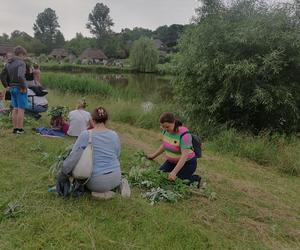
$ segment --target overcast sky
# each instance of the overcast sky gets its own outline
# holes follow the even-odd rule
[[[100,1],[92,0],[0,0],[0,34],[5,33],[9,34],[15,30],[19,30],[27,32],[28,34],[33,35],[33,30],[32,28],[38,14],[49,7],[55,10],[58,17],[58,21],[61,27],[60,29],[63,33],[66,39],[74,38],[77,31],[87,36],[91,36],[89,32],[85,27],[88,19],[88,15],[94,7],[97,2],[102,2],[110,8],[110,15],[114,22],[113,30],[119,32],[123,28],[128,28],[139,27],[148,28],[153,30],[162,25],[179,24],[185,24],[189,23],[191,18],[194,14],[194,10],[198,5],[198,0],[104,0]]]

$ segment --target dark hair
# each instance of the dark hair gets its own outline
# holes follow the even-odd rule
[[[174,132],[178,131],[178,128],[183,125],[181,121],[175,118],[174,114],[169,112],[167,112],[163,113],[160,117],[160,122],[161,124],[166,122],[169,123],[175,123],[174,130]]]
[[[92,116],[93,121],[95,121],[97,123],[103,123],[105,124],[108,119],[108,114],[106,110],[102,107],[99,107],[97,108],[93,111]]]

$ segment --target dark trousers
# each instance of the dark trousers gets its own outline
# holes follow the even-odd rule
[[[193,175],[197,167],[197,158],[195,157],[187,161],[186,162],[179,172],[177,173],[177,177],[179,177],[181,179],[186,179],[192,181],[190,182],[197,181],[199,177],[198,175]],[[177,163],[174,163],[167,160],[167,161],[162,164],[164,165],[161,165],[160,170],[164,172],[171,172],[175,167]]]

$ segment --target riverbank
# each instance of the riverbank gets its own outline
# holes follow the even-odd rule
[[[37,124],[28,122],[26,126],[26,134],[19,136],[12,134],[10,128],[1,130],[0,148],[1,152],[0,165],[1,170],[0,175],[1,179],[0,186],[2,193],[0,197],[1,213],[0,231],[1,235],[0,241],[1,249],[70,249],[74,248],[89,249],[228,249],[296,249],[300,246],[299,219],[300,202],[298,198],[299,178],[281,175],[277,172],[241,158],[214,154],[209,148],[205,148],[204,157],[199,160],[198,172],[207,186],[207,194],[214,192],[214,196],[195,194],[188,199],[175,204],[161,203],[153,207],[139,195],[141,190],[134,188],[132,199],[124,200],[119,196],[107,201],[97,201],[89,197],[62,199],[47,191],[48,185],[53,185],[54,181],[49,168],[61,150],[75,141],[71,138],[46,138],[35,134],[30,130],[31,126],[47,126],[49,117],[45,116]],[[158,132],[138,128],[122,123],[110,122],[108,125],[120,134],[122,145],[121,161],[123,170],[129,170],[133,159],[133,153],[140,149],[150,152],[156,148],[160,140]],[[9,203],[15,206],[15,213],[4,217],[4,212]],[[56,106],[62,100],[54,99],[49,97],[51,103]]]

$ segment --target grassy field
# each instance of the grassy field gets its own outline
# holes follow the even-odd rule
[[[132,199],[125,200],[118,196],[108,201],[94,200],[90,197],[62,199],[47,191],[49,185],[53,185],[54,181],[49,171],[49,167],[62,149],[75,141],[71,138],[57,139],[38,136],[29,130],[34,126],[47,126],[49,118],[45,115],[39,122],[29,122],[26,126],[26,134],[20,136],[12,135],[10,126],[2,126],[0,133],[0,178],[0,207],[0,249],[167,249],[300,249],[300,203],[299,194],[300,186],[299,177],[284,175],[274,169],[261,166],[251,161],[228,155],[214,154],[209,144],[205,146],[203,158],[199,160],[198,172],[202,175],[208,191],[216,193],[216,199],[210,199],[200,193],[192,195],[189,199],[174,204],[162,203],[152,206],[140,196],[141,190],[134,188]],[[121,122],[110,122],[108,125],[120,134],[122,145],[121,161],[123,170],[130,170],[134,151],[141,149],[148,153],[154,150],[159,144],[159,132],[138,128]],[[118,120],[114,113],[120,106],[126,106],[126,101],[115,102],[95,97],[90,99],[88,110],[100,104],[108,108],[113,120]],[[55,92],[48,94],[51,105],[62,104],[74,107],[79,96],[73,95],[63,95]],[[5,216],[4,212],[9,202],[17,205],[15,217]]]

